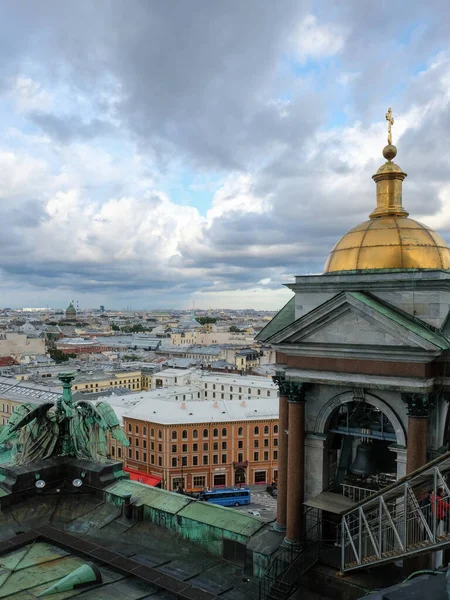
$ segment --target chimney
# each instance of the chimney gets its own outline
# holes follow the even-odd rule
[[[245,407],[246,405],[246,404],[245,400],[242,400],[241,403],[241,407]]]
[[[214,408],[219,408],[219,403],[217,400],[213,402],[215,403],[213,404]]]
[[[181,409],[186,409],[186,404],[184,400],[181,404]]]

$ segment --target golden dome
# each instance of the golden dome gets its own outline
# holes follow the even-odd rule
[[[329,273],[333,272],[378,269],[439,269],[450,270],[450,250],[442,238],[435,232],[427,226],[409,218],[393,216],[382,216],[373,218],[355,227],[342,237],[333,248],[326,263],[324,272]]]
[[[383,156],[388,160],[378,170],[373,178],[377,186],[377,206],[371,214],[369,220],[355,227],[342,237],[332,249],[325,266],[324,273],[331,273],[348,271],[406,269],[427,269],[450,270],[450,250],[442,238],[427,226],[408,218],[408,212],[402,207],[402,182],[407,176],[398,165],[392,162],[397,153],[396,147],[392,145],[390,128],[389,126],[388,144],[383,151]],[[391,108],[385,118],[393,124]]]

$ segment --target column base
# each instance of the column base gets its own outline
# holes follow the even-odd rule
[[[281,533],[285,533],[286,531],[286,526],[276,522],[271,526],[272,530]]]
[[[295,540],[289,540],[289,539],[285,537],[282,543],[282,547],[291,549],[294,551],[300,551],[303,547],[303,543]]]

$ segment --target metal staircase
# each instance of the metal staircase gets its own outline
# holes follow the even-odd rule
[[[341,557],[341,571],[346,572],[358,569],[372,567],[426,553],[438,551],[450,545],[450,451],[403,478],[368,497],[342,516],[340,535]],[[420,506],[420,502],[430,490],[432,501],[426,506]],[[441,488],[442,494],[439,498],[437,494]]]

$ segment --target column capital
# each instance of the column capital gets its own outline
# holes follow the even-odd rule
[[[402,392],[401,397],[407,408],[408,416],[415,417],[428,418],[434,405],[434,397],[430,394],[418,393]]]
[[[278,374],[272,377],[272,379],[275,384],[278,387],[280,396],[287,396],[289,392],[290,389],[289,384],[285,378],[283,373],[278,373]]]

